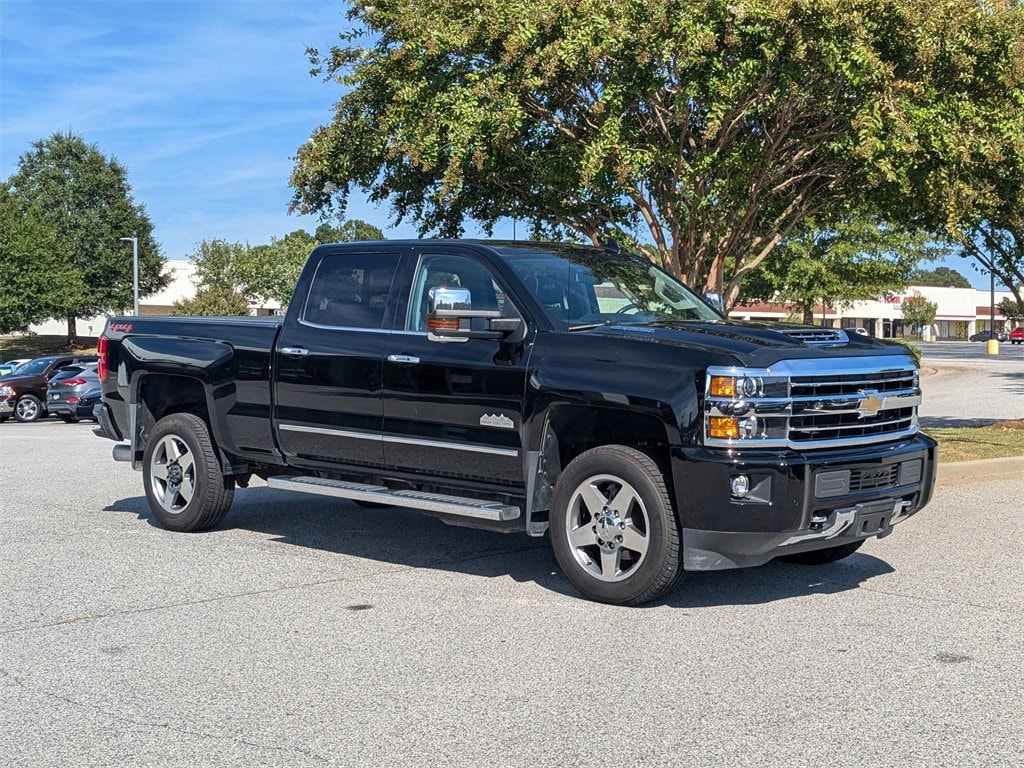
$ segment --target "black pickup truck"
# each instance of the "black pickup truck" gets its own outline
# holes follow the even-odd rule
[[[215,527],[254,474],[276,488],[348,499],[365,506],[400,505],[435,514],[448,523],[551,537],[554,554],[569,580],[587,597],[608,603],[639,604],[665,594],[685,571],[755,566],[779,557],[813,565],[848,557],[868,538],[883,535],[928,504],[934,486],[935,442],[918,431],[919,369],[905,348],[836,329],[729,322],[703,298],[645,260],[611,248],[545,243],[445,241],[386,241],[320,246],[309,256],[284,318],[117,317],[109,319],[99,344],[103,402],[95,409],[103,435],[118,442],[113,455],[141,470],[149,506],[161,525],[180,532]]]

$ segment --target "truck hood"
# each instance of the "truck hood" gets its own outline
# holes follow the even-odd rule
[[[808,358],[849,357],[868,355],[908,355],[908,349],[901,344],[881,341],[840,329],[788,324],[732,321],[710,322],[659,321],[640,323],[625,323],[599,326],[578,332],[593,335],[631,339],[650,343],[665,344],[733,355],[742,365],[764,367],[784,359]]]

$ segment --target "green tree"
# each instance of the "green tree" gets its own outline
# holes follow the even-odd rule
[[[29,226],[29,232],[14,236],[24,243],[30,235],[45,242],[57,264],[59,277],[35,295],[40,307],[45,307],[48,316],[68,320],[68,345],[76,344],[76,319],[133,306],[131,246],[119,239],[133,234],[138,237],[140,296],[150,295],[168,284],[159,247],[152,235],[152,225],[142,205],[134,203],[125,168],[79,137],[70,133],[58,133],[32,144],[32,149],[21,156],[16,171],[4,184],[17,226]]]
[[[727,4],[718,0],[483,0],[474,4],[447,0],[355,0],[350,17],[359,27],[328,52],[310,51],[313,72],[345,88],[331,122],[316,129],[297,153],[292,208],[303,212],[343,210],[353,186],[392,206],[397,219],[412,218],[423,233],[458,236],[468,218],[490,227],[503,216],[529,221],[535,234],[575,233],[596,241],[620,231],[641,233],[655,245],[661,264],[695,286],[717,289],[731,306],[744,277],[757,268],[809,216],[832,220],[857,207],[939,228],[977,208],[986,193],[974,184],[996,161],[1020,111],[1022,10],[1018,3],[954,3],[947,0],[739,0]]]
[[[944,287],[971,288],[971,283],[963,274],[956,270],[941,265],[933,270],[915,269],[909,277],[909,284],[915,285]]]
[[[1024,307],[1020,306],[1017,301],[1007,298],[1003,298],[997,306],[998,312],[1004,316],[1009,321],[1013,321],[1017,323],[1024,322]]]
[[[907,298],[902,304],[902,313],[904,324],[915,332],[920,328],[931,325],[934,321],[936,316],[938,305],[918,293]]]
[[[315,239],[319,243],[369,241],[382,240],[386,239],[382,230],[374,225],[359,219],[349,219],[341,222],[337,227],[325,222],[318,226],[315,232]]]
[[[55,315],[58,309],[54,301],[54,295],[67,290],[76,283],[76,277],[69,265],[60,259],[54,247],[54,232],[44,224],[42,213],[35,205],[19,206],[8,188],[4,185],[0,190],[0,295],[0,334],[26,330],[29,325],[43,321]]]
[[[324,222],[318,227],[314,236],[303,229],[296,230],[280,238],[272,237],[270,243],[251,246],[246,243],[233,243],[220,239],[203,241],[189,258],[196,265],[196,277],[201,288],[212,288],[236,292],[252,304],[274,301],[287,305],[300,274],[312,250],[321,243],[386,239],[380,229],[362,220],[354,219],[343,221],[338,227]]]
[[[251,314],[249,303],[243,295],[229,288],[219,287],[204,287],[199,289],[194,297],[174,302],[171,314],[179,316],[243,316]]]
[[[857,300],[875,299],[887,293],[902,290],[919,262],[941,257],[947,251],[929,243],[927,235],[921,231],[908,231],[863,218],[843,220],[832,227],[821,227],[813,220],[807,220],[804,225],[779,246],[743,284],[743,297],[748,300],[787,302],[795,306],[805,323],[813,323],[813,307],[821,301],[825,306],[848,305]]]

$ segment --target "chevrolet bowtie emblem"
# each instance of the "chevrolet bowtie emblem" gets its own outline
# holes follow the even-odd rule
[[[858,403],[857,413],[861,419],[876,415],[884,406],[886,401],[884,396],[880,397],[876,391],[861,391],[860,394],[864,396]]]

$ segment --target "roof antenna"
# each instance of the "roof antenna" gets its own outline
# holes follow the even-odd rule
[[[622,252],[622,248],[619,242],[610,236],[603,244],[603,248],[611,253],[618,254]]]

